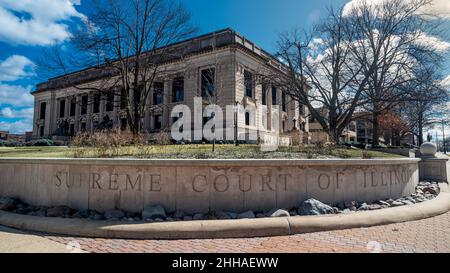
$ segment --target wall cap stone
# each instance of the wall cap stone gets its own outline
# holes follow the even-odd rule
[[[349,165],[353,166],[382,165],[413,164],[422,160],[419,158],[391,158],[361,159],[130,159],[108,158],[107,159],[93,158],[74,159],[68,158],[0,158],[0,164],[39,164],[43,165],[47,164],[62,165],[103,165],[107,166],[111,165],[116,166],[170,166],[174,165],[181,166],[234,166],[238,165],[243,167],[248,166],[256,166],[254,167],[275,165],[278,166],[290,166],[294,165],[307,166],[344,166]]]

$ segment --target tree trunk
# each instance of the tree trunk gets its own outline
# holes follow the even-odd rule
[[[424,141],[423,140],[423,117],[421,113],[419,113],[418,128],[419,126],[418,131],[418,136],[419,146],[421,146],[422,145]]]
[[[373,126],[372,137],[372,147],[378,147],[379,145],[379,116],[377,112],[378,111],[374,111],[373,113],[372,122]]]

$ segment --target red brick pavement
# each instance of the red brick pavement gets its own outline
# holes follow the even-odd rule
[[[65,244],[72,242],[78,243],[83,251],[101,253],[141,252],[150,253],[209,253],[220,252],[239,253],[243,252],[250,253],[264,253],[268,252],[283,253],[352,252],[360,253],[369,252],[404,252],[408,253],[417,252],[431,252],[450,253],[450,212],[443,215],[432,218],[411,222],[374,227],[295,235],[291,236],[260,238],[234,239],[183,240],[132,240],[80,238],[57,236],[43,236],[49,239]]]

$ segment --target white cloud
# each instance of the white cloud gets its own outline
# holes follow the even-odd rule
[[[425,7],[418,12],[421,14],[428,14],[437,15],[444,18],[450,19],[450,0],[433,0],[430,6]],[[360,7],[366,2],[370,7],[374,8],[380,5],[389,0],[350,0],[344,7],[343,14],[348,15],[352,9]],[[404,0],[407,2],[411,2],[414,0]]]
[[[441,52],[445,52],[449,50],[450,48],[450,43],[446,41],[440,39],[434,36],[431,36],[423,32],[419,34],[418,39],[415,40],[416,44],[420,46],[424,46],[428,48],[431,48],[436,51]]]
[[[20,55],[12,55],[5,60],[0,62],[0,81],[14,81],[23,78],[27,77],[34,76],[34,69],[35,65],[32,61],[25,57]]]
[[[450,19],[450,1],[446,0],[433,0],[432,3],[432,5],[424,9],[423,12],[427,13],[441,16],[444,18]]]
[[[33,97],[30,93],[32,89],[32,86],[25,87],[16,85],[0,84],[0,106],[10,105],[11,106],[17,107],[32,106],[34,101]]]
[[[10,133],[15,133],[20,134],[28,131],[32,131],[32,123],[27,121],[20,120],[15,122],[10,122],[0,121],[0,130],[10,131]]]
[[[32,118],[34,113],[34,109],[31,107],[20,109],[17,110],[9,107],[5,107],[7,108],[0,109],[0,116],[6,118],[23,118],[30,119]]]
[[[81,1],[67,0],[0,0],[0,33],[0,41],[3,41],[14,44],[31,45],[50,45],[54,43],[63,41],[70,37],[68,26],[64,22],[74,17],[80,18],[84,20],[85,16],[77,11],[74,6]]]
[[[444,88],[448,88],[450,91],[450,75],[448,76],[443,80],[442,80],[441,84]],[[449,110],[450,108],[450,102],[449,104]]]

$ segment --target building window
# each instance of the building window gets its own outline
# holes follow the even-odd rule
[[[202,97],[209,97],[214,95],[215,87],[215,69],[213,68],[209,68],[211,69],[206,69],[201,71],[201,87]]]
[[[253,77],[252,73],[246,70],[244,70],[244,78],[245,92],[245,96],[249,97],[253,97]]]
[[[87,96],[82,96],[81,111],[81,115],[85,115],[87,114],[88,100],[88,96],[86,95]]]
[[[59,116],[60,118],[64,118],[65,116],[65,107],[66,101],[64,100],[60,100],[59,105]]]
[[[262,88],[262,97],[261,99],[262,105],[267,105],[267,86],[263,85]]]
[[[272,105],[276,105],[278,104],[277,101],[277,89],[276,87],[272,87],[272,92],[271,90],[272,96]]]
[[[184,79],[183,77],[179,77],[179,78],[174,79],[172,85],[172,102],[179,102],[184,101]]]
[[[76,115],[76,100],[74,97],[72,100],[71,98],[70,105],[70,116],[72,117]]]
[[[87,126],[86,122],[82,122],[81,125],[81,131],[84,132],[86,131]]]
[[[154,118],[154,129],[157,130],[161,129],[162,127],[162,115],[155,115]]]
[[[93,108],[93,113],[99,113],[100,111],[100,102],[101,98],[100,94],[96,94],[94,95]]]
[[[126,118],[122,118],[121,120],[120,129],[123,131],[127,130],[128,124],[128,119]]]
[[[153,105],[158,105],[163,104],[164,100],[163,98],[164,90],[164,83],[160,82],[155,82],[153,86]]]
[[[74,124],[70,124],[69,129],[69,134],[70,136],[74,136],[75,132],[75,125]]]
[[[245,125],[248,126],[250,125],[250,114],[251,113],[247,112],[245,114]]]
[[[304,107],[300,102],[299,104],[299,115],[301,118],[304,114]]]
[[[46,118],[46,102],[42,102],[40,105],[40,113],[39,118],[42,120]]]
[[[285,92],[282,92],[282,111],[286,112],[287,106],[287,101]]]
[[[120,108],[122,110],[126,109],[127,105],[127,91],[123,89],[121,91]]]
[[[40,127],[39,131],[40,129],[39,136],[42,137],[44,136],[44,126],[40,126]]]
[[[113,91],[109,91],[106,96],[107,101],[106,102],[106,112],[110,112],[114,110],[114,93]]]

